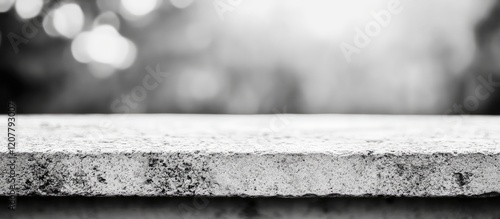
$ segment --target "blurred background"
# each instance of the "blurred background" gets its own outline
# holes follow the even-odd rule
[[[16,101],[19,113],[225,113],[234,114],[283,113],[452,114],[500,114],[500,66],[497,61],[500,57],[500,2],[493,0],[418,0],[274,0],[89,0],[0,0],[0,98],[1,102]]]

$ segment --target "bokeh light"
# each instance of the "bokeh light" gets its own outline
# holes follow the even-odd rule
[[[79,5],[72,3],[68,4],[65,4],[54,10],[53,19],[53,24],[56,31],[61,35],[68,38],[72,38],[78,34],[82,29],[84,25],[84,15],[82,10]]]
[[[54,25],[54,11],[50,11],[44,18],[43,22],[42,24],[45,31],[49,36],[56,37],[60,36],[58,32],[55,28]]]
[[[83,32],[76,37],[72,44],[72,54],[76,60],[83,63],[94,62],[109,65],[117,69],[126,69],[133,63],[136,57],[137,51],[135,44],[126,38],[120,35],[114,27],[109,25],[102,25],[95,27],[91,32]]]
[[[122,11],[128,14],[139,17],[142,16],[146,15],[153,11],[157,6],[158,4],[158,0],[144,0],[140,1],[134,0],[121,0],[121,5]]]
[[[71,45],[71,50],[74,58],[79,62],[83,63],[87,63],[91,62],[91,58],[87,51],[87,43],[89,38],[90,32],[83,32],[78,35],[73,41]]]
[[[0,13],[3,12],[5,12],[11,9],[14,4],[15,0],[0,0]]]
[[[129,51],[129,45],[127,39],[121,37],[117,31],[111,26],[107,25],[103,25],[95,28],[92,32],[87,43],[88,48],[88,52],[91,58],[95,61],[100,63],[107,64],[117,67],[123,66],[126,56]]]
[[[40,13],[43,6],[43,0],[17,0],[15,4],[15,8],[17,13],[21,18],[25,19],[29,19],[35,17]]]

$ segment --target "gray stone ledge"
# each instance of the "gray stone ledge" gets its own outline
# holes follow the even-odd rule
[[[17,116],[16,185],[18,195],[69,196],[189,196],[194,195],[214,197],[243,196],[287,197],[330,196],[404,196],[419,197],[452,196],[482,196],[497,195],[500,191],[500,118],[481,116],[475,117],[351,115],[294,115],[282,114],[251,116],[205,115],[27,115]],[[9,195],[7,138],[0,138],[1,195]],[[3,115],[0,120],[7,121]]]

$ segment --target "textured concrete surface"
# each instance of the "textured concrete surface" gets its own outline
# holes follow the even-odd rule
[[[279,115],[257,116],[180,115],[34,115],[17,117],[16,180],[16,190],[19,195],[37,195],[60,196],[72,195],[93,196],[183,196],[190,195],[213,196],[283,196],[287,197],[308,196],[481,196],[497,195],[500,191],[500,119],[496,117],[391,116],[343,115]],[[0,194],[5,195],[9,192],[6,138],[0,138],[0,165],[3,169],[0,175]],[[0,120],[7,121],[4,115]]]
[[[199,218],[210,219],[214,218],[225,219],[241,218],[246,219],[281,219],[307,218],[330,219],[466,219],[500,219],[500,198],[356,198],[301,198],[291,199],[269,198],[206,198],[158,198],[130,197],[76,197],[25,197],[19,199],[19,208],[14,212],[0,209],[0,219],[140,219],[184,219]],[[8,203],[0,198],[0,208]]]

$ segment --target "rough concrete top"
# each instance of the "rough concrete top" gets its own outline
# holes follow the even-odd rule
[[[477,196],[497,194],[500,190],[500,118],[494,117],[395,116],[367,115],[298,115],[278,114],[261,116],[198,115],[37,115],[17,117],[16,142],[16,191],[18,195],[42,195],[59,196],[63,195],[104,196],[124,195],[145,196],[178,196],[193,195],[216,196],[389,196]],[[0,194],[9,195],[9,162],[6,137],[0,139],[0,164],[2,168]],[[0,120],[7,121],[3,115]]]

